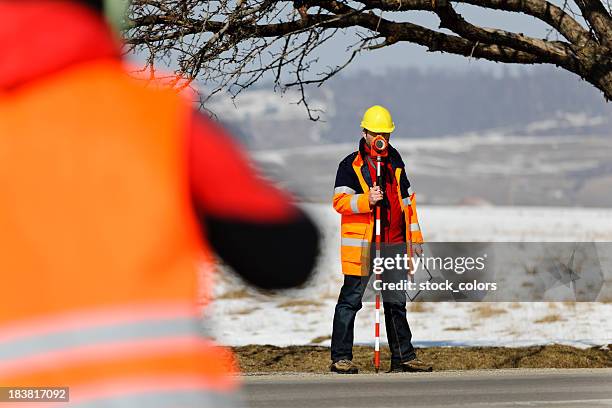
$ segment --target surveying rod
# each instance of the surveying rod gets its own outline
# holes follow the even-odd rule
[[[384,190],[384,183],[382,179],[381,165],[383,157],[387,155],[387,151],[388,143],[386,139],[381,136],[377,136],[372,143],[372,152],[376,159],[376,185]],[[381,291],[376,288],[375,307],[375,339],[374,362],[375,370],[378,374],[380,367],[380,303]],[[375,220],[375,256],[380,259],[382,242],[381,235],[381,213],[383,199],[376,203]],[[377,282],[382,280],[382,272],[375,272]]]

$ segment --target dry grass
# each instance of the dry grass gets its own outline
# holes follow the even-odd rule
[[[472,309],[472,313],[474,317],[480,319],[484,318],[488,318],[502,314],[507,313],[507,311],[503,309],[495,307],[487,303],[483,303]]]
[[[324,336],[319,336],[312,339],[310,343],[314,344],[318,344],[323,342],[327,340],[331,340],[331,336],[330,335],[326,335]]]
[[[431,309],[423,302],[411,302],[407,307],[408,312],[415,313],[420,313],[429,312]]]
[[[244,307],[246,308],[237,309],[230,312],[229,314],[234,315],[246,315],[251,313],[255,311],[261,309],[258,307]]]
[[[230,291],[217,296],[217,299],[240,299],[250,297],[249,292],[245,289],[240,289],[238,290]]]
[[[452,326],[454,327],[449,327],[443,329],[446,331],[464,331],[469,329],[464,327]]]
[[[561,315],[554,313],[555,314],[550,314],[544,317],[534,321],[534,323],[552,323],[566,320]]]
[[[290,307],[311,306],[315,307],[322,306],[322,303],[318,301],[314,300],[306,299],[291,299],[293,300],[288,300],[283,302],[278,305],[278,307],[283,308]]]
[[[313,313],[313,310],[309,307],[297,307],[293,309],[292,308],[292,313],[298,314],[305,315]]]
[[[435,371],[510,368],[612,368],[612,352],[595,347],[587,349],[581,349],[560,345],[548,345],[517,348],[493,347],[432,347],[417,350],[418,357],[432,364]],[[330,351],[328,347],[318,346],[299,346],[279,347],[267,345],[250,345],[234,348],[243,372],[248,373],[293,372],[323,373],[329,371]],[[362,373],[374,372],[372,361],[374,348],[366,346],[356,346],[353,350],[354,357],[353,361],[359,366]],[[382,368],[387,369],[390,356],[388,347],[381,347]]]

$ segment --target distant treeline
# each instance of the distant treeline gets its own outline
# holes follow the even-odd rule
[[[328,127],[323,137],[331,142],[353,140],[360,119],[359,115],[370,105],[381,104],[389,108],[393,114],[397,127],[396,135],[404,137],[432,137],[477,132],[498,128],[512,129],[519,134],[528,123],[563,118],[565,113],[577,113],[592,117],[603,116],[607,118],[606,123],[567,129],[549,129],[552,134],[569,133],[580,133],[611,134],[612,112],[612,103],[606,103],[600,92],[576,76],[550,67],[534,67],[530,69],[520,69],[518,74],[510,75],[508,68],[497,74],[480,70],[453,72],[437,70],[427,71],[412,68],[390,70],[382,76],[367,72],[334,78],[326,86],[333,94],[335,109],[334,117],[328,119]],[[538,134],[547,134],[545,128]]]

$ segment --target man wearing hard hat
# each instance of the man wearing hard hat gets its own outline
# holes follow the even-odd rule
[[[340,162],[336,177],[332,207],[341,215],[341,261],[344,281],[335,310],[331,346],[331,372],[350,374],[358,373],[358,369],[352,362],[353,333],[356,314],[362,307],[362,297],[367,286],[370,266],[370,250],[374,235],[374,210],[379,202],[381,206],[381,241],[387,244],[408,244],[404,247],[411,254],[421,255],[423,239],[417,216],[415,195],[407,178],[404,164],[398,151],[388,144],[387,153],[382,162],[382,185],[376,185],[376,168],[373,158],[372,141],[377,137],[383,137],[387,142],[395,128],[391,115],[387,109],[379,105],[368,108],[361,123],[362,133],[358,151],[351,153]],[[411,341],[412,335],[406,317],[406,302],[397,301],[383,301],[386,329],[391,355],[391,372],[431,371],[432,367],[417,358]]]

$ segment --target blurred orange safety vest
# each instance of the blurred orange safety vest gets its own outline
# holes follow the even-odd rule
[[[196,266],[207,258],[192,209],[187,172],[186,129],[190,107],[171,91],[153,91],[127,76],[118,61],[100,60],[71,67],[0,95],[0,305],[0,387],[70,387],[70,401],[85,406],[231,406],[236,401],[236,364],[230,352],[206,340],[196,299]]]

